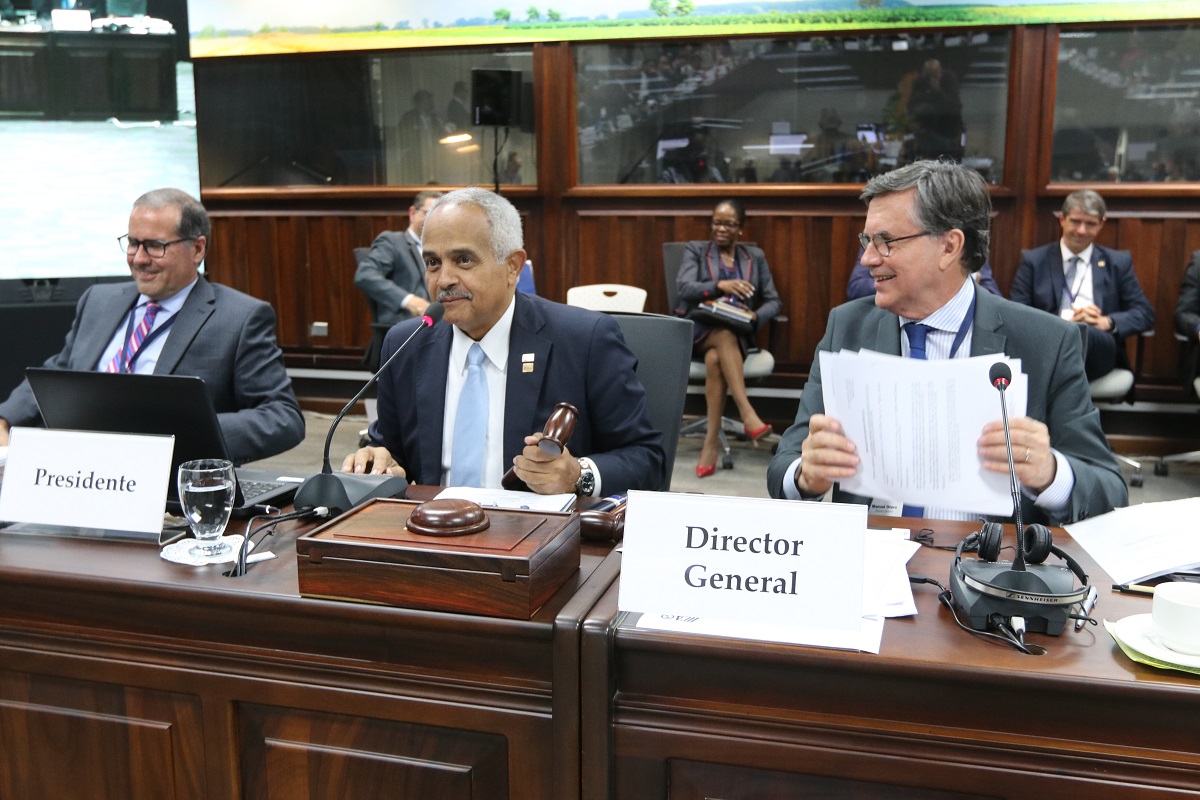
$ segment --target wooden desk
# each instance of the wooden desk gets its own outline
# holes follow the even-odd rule
[[[583,625],[584,800],[661,798],[737,800],[810,797],[889,798],[1110,798],[1195,796],[1200,793],[1200,677],[1146,668],[1125,657],[1102,628],[1090,627],[1058,637],[1029,636],[1050,651],[1045,656],[1028,656],[957,629],[932,586],[914,586],[919,617],[887,621],[879,655],[683,635],[632,628],[616,610],[618,584],[612,585]],[[1095,616],[1112,620],[1150,611],[1150,599],[1112,593],[1108,577],[1060,530],[1055,541],[1078,559],[1101,592]],[[910,562],[910,572],[946,582],[953,554],[924,548]],[[939,543],[954,544],[971,528],[965,523],[939,524]]]
[[[616,562],[603,561],[607,551],[585,545],[582,568],[529,622],[311,600],[297,595],[295,529],[283,531],[263,545],[279,558],[254,564],[244,578],[223,578],[218,567],[190,568],[163,561],[155,545],[0,532],[0,798],[13,798],[263,798],[498,798],[556,800],[579,796],[579,629],[584,615],[615,576]]]

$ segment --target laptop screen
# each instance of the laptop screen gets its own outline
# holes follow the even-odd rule
[[[180,463],[201,458],[227,458],[227,452],[215,411],[202,379],[190,376],[121,374],[30,368],[25,372],[47,428],[117,433],[174,435],[175,440],[169,498],[178,499],[174,476]]]

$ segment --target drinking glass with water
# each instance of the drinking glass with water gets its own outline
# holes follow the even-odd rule
[[[184,516],[198,543],[189,550],[190,555],[206,557],[218,556],[231,552],[231,547],[220,540],[229,520],[235,496],[235,481],[233,465],[230,461],[219,459],[203,459],[183,463],[178,469],[178,493]]]

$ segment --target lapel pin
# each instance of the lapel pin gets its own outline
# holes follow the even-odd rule
[[[534,370],[534,365],[535,353],[524,353],[522,356],[522,373],[532,373]]]
[[[1106,267],[1106,263],[1105,260],[1101,259],[1102,260],[1098,260],[1097,264],[1098,268],[1102,268]]]

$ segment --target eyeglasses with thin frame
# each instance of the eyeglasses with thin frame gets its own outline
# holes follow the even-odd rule
[[[133,238],[127,234],[118,237],[118,242],[123,252],[130,256],[136,255],[138,248],[144,248],[148,256],[152,258],[162,258],[170,245],[194,240],[198,237],[187,237],[165,242],[157,240],[141,240]]]
[[[891,244],[906,240],[923,236],[932,235],[927,230],[914,234],[898,237],[888,238],[881,234],[868,234],[865,232],[859,233],[857,237],[864,250],[873,244],[880,256],[885,258],[891,255]]]
[[[741,227],[741,223],[737,221],[721,220],[713,219],[710,225],[714,228],[720,228],[737,229]]]

